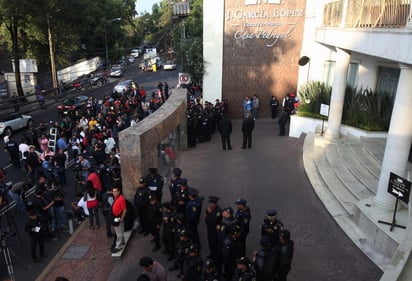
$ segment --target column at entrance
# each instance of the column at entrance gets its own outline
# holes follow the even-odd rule
[[[412,115],[411,111],[412,105],[412,94],[410,90],[412,87],[412,68],[409,66],[401,65],[401,71],[393,109],[391,119],[385,150],[378,187],[377,193],[374,200],[380,205],[386,207],[394,207],[395,202],[395,198],[387,192],[390,172],[392,172],[402,177],[406,178],[406,171],[410,147],[411,147],[412,135]]]
[[[336,63],[334,73],[329,115],[328,122],[328,128],[326,132],[326,137],[328,138],[335,139],[340,138],[340,128],[342,117],[343,108],[344,102],[345,92],[347,84],[347,78],[348,70],[350,62],[350,53],[344,50],[337,48]]]

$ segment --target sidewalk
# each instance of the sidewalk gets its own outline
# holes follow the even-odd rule
[[[205,199],[202,212],[205,212],[208,195],[216,195],[221,198],[219,203],[222,208],[229,206],[235,208],[234,201],[241,197],[247,200],[252,212],[251,231],[248,237],[248,257],[254,251],[259,249],[260,226],[263,221],[264,211],[275,207],[286,228],[290,230],[295,244],[295,251],[290,280],[333,280],[337,281],[364,280],[379,280],[382,273],[351,241],[338,226],[315,194],[306,176],[302,161],[303,139],[296,139],[278,136],[277,120],[267,119],[258,119],[255,123],[252,149],[241,150],[241,134],[240,130],[241,120],[233,120],[232,151],[222,151],[219,134],[213,135],[211,142],[199,144],[194,148],[183,152],[178,166],[183,170],[183,177],[187,177],[189,186],[197,188]],[[152,253],[150,239],[134,232],[121,260],[112,260],[109,250],[112,241],[106,238],[104,227],[99,230],[90,230],[86,221],[68,242],[37,280],[53,281],[56,276],[63,276],[75,281],[90,280],[128,281],[135,280],[142,271],[138,264],[140,257],[147,255],[153,257],[166,267],[171,265],[160,252]],[[202,245],[202,257],[208,255],[205,223],[202,218],[199,227]],[[85,252],[84,257],[69,260],[68,249],[78,253]],[[168,280],[177,280],[175,271],[168,275]],[[164,197],[170,196],[167,187],[164,188]]]

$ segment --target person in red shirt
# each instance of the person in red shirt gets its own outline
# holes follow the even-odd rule
[[[93,185],[93,186],[100,194],[102,191],[102,184],[100,178],[95,169],[96,168],[90,168],[89,170],[89,174],[87,180],[91,181]]]
[[[114,187],[112,190],[114,201],[112,207],[112,212],[114,219],[114,225],[113,225],[116,235],[116,241],[115,246],[111,251],[112,253],[116,253],[122,250],[123,244],[125,242],[124,235],[124,220],[127,210],[126,205],[126,201],[124,197],[121,193],[120,187]]]

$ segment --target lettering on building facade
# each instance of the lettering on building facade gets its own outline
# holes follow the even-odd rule
[[[266,47],[273,47],[279,40],[283,40],[291,37],[296,27],[297,22],[290,19],[293,18],[304,18],[304,10],[285,7],[279,7],[281,1],[275,0],[245,0],[245,8],[227,9],[225,19],[226,23],[229,24],[234,33],[233,38],[236,40],[264,40]],[[258,4],[273,4],[274,8],[268,9]],[[251,8],[252,5],[256,5],[255,8]]]

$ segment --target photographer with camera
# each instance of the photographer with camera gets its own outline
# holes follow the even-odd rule
[[[36,213],[33,203],[29,202],[27,205],[28,211],[28,219],[25,225],[24,229],[30,235],[31,254],[33,261],[37,262],[37,263],[41,261],[37,254],[37,245],[39,245],[39,253],[41,257],[48,257],[45,253],[44,245],[45,223],[41,216]]]

